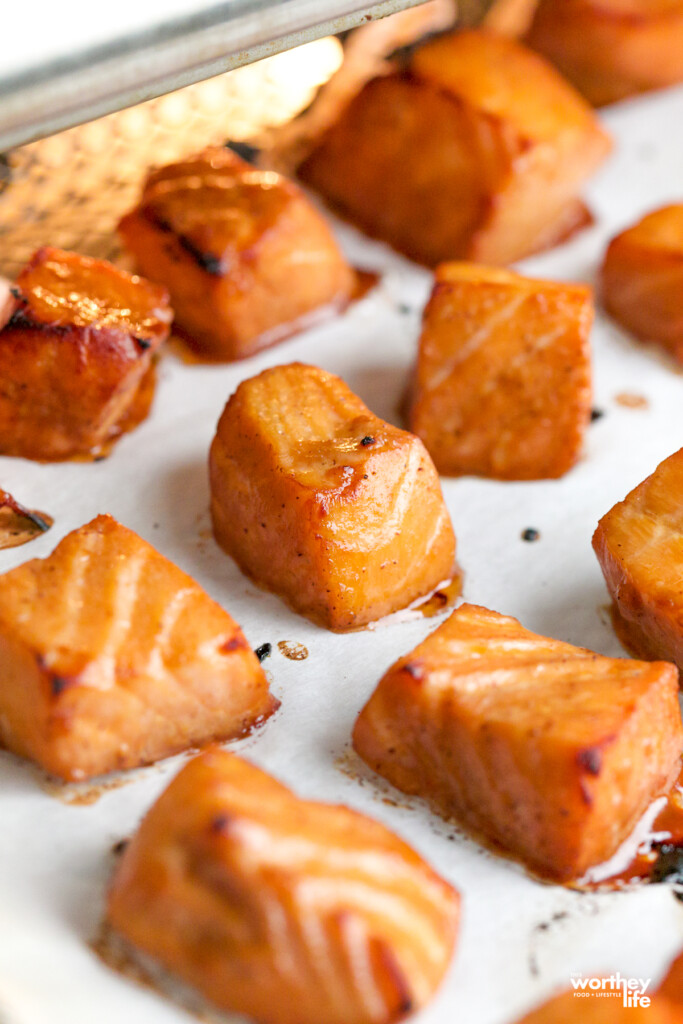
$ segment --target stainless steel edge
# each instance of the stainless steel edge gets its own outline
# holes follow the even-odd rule
[[[0,152],[171,91],[325,35],[336,33],[420,4],[425,0],[385,0],[369,4],[360,0],[225,0],[189,17],[170,22],[153,31],[122,36],[102,46],[85,49],[3,79],[0,73]]]

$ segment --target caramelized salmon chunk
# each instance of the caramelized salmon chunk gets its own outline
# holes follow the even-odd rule
[[[300,176],[367,232],[384,240],[412,258],[429,265],[458,258],[505,265],[558,242],[590,218],[578,196],[583,183],[610,151],[610,142],[587,104],[545,61],[513,40],[481,30],[442,36],[415,50],[409,68],[369,82],[321,139],[299,169]]]
[[[152,361],[155,352],[168,335],[172,314],[165,290],[102,261],[52,248],[41,248],[17,278],[10,315],[0,333],[0,454],[46,461],[101,454],[121,432],[145,415],[153,392]]]
[[[609,978],[604,978],[604,989],[580,994],[585,998],[578,998],[578,992],[573,989],[562,993],[523,1017],[517,1024],[680,1024],[680,1014],[665,1000],[653,994],[649,985],[644,991],[638,989],[638,1005],[634,1005],[634,989],[628,990],[629,1006],[624,1005],[624,990],[613,986]]]
[[[418,854],[382,825],[347,808],[303,801],[273,778],[235,755],[212,749],[188,763],[151,809],[123,856],[109,893],[108,916],[117,932],[193,986],[218,1007],[266,1024],[390,1024],[421,1008],[432,997],[448,966],[458,930],[459,895],[427,866]]]
[[[593,538],[593,545],[613,601],[613,620],[617,633],[628,650],[636,656],[649,659],[664,658],[676,663],[683,671],[683,448],[658,466],[654,473],[633,490],[601,519]]]
[[[152,173],[147,180],[139,206],[120,221],[119,229],[141,272],[169,287],[178,325],[196,350],[212,359],[229,361],[247,357],[295,332],[317,315],[342,306],[350,299],[355,279],[324,220],[296,184],[271,171],[259,171],[229,150],[216,148]]]
[[[610,859],[652,801],[665,792],[678,771],[683,737],[677,694],[677,675],[674,665],[609,658],[528,632],[515,619],[466,603],[418,647],[388,670],[357,720],[353,736],[356,751],[375,770],[402,791],[427,797],[439,814],[455,818],[475,834],[526,864],[533,872],[560,882],[580,879],[590,867]]]
[[[79,780],[148,763],[201,743],[240,736],[267,717],[278,704],[269,694],[267,680],[237,623],[191,579],[135,534],[108,516],[101,516],[66,536],[48,559],[30,561],[0,577],[0,742],[12,752],[28,758],[63,780]]]
[[[448,263],[438,267],[432,296],[425,310],[410,412],[410,427],[424,442],[440,473],[449,475],[472,474],[503,479],[533,479],[559,477],[573,466],[580,454],[591,410],[591,377],[589,335],[593,317],[591,290],[584,286],[532,280],[504,270],[463,263]]]
[[[678,362],[683,363],[683,203],[659,209],[613,239],[607,250],[602,270],[602,288],[605,307],[617,321],[641,340],[655,342],[667,350]]]
[[[419,439],[377,418],[338,377],[311,366],[294,364],[272,368],[241,384],[224,409],[210,453],[211,509],[216,540],[256,582],[278,593],[296,610],[329,629],[341,631],[359,627],[395,611],[428,594],[456,573],[454,535],[434,466]]]
[[[540,1],[526,42],[554,63],[563,74],[595,105],[607,104],[635,94],[667,86],[683,80],[683,0],[544,0]]]

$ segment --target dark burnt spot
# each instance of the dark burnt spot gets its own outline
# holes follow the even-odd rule
[[[192,241],[185,236],[177,233],[170,222],[160,216],[153,210],[148,208],[144,210],[145,217],[158,228],[175,236],[179,245],[195,260],[200,267],[213,276],[223,276],[226,269],[221,258],[212,253],[200,250]]]
[[[112,854],[116,856],[120,856],[124,853],[128,846],[131,841],[127,838],[123,838],[115,843],[112,847]]]
[[[591,422],[595,422],[599,420],[604,417],[605,413],[603,409],[594,408],[591,412],[591,417],[590,415]]]
[[[12,313],[3,329],[10,329],[26,331],[30,330],[35,331],[49,332],[52,336],[65,336],[73,331],[73,325],[46,323],[36,318],[30,308],[26,298],[22,295],[18,300],[19,304]]]
[[[228,149],[232,151],[242,159],[255,166],[261,152],[260,148],[246,142],[240,141],[227,140],[224,145]]]
[[[20,289],[16,286],[12,286],[9,290],[12,297],[20,301],[23,297],[23,294]]]
[[[603,757],[602,752],[598,747],[591,747],[580,750],[577,755],[577,762],[579,766],[593,776],[599,775],[601,770]]]
[[[360,444],[365,447],[373,445],[376,443],[376,438],[367,434],[366,436],[362,438]]]
[[[220,653],[227,653],[239,650],[246,649],[248,646],[244,638],[238,634],[236,634],[223,644],[220,648]]]
[[[403,670],[415,680],[421,680],[424,676],[424,671],[423,667],[420,663],[408,662],[403,666]]]
[[[73,682],[67,678],[57,675],[52,675],[50,681],[52,694],[56,697],[60,696]]]
[[[521,537],[525,542],[533,542],[537,541],[540,537],[540,532],[535,528],[530,527],[523,530]]]
[[[230,815],[224,814],[220,814],[214,816],[211,820],[209,826],[209,831],[213,834],[217,835],[224,834],[229,828],[231,821]]]
[[[214,254],[201,250],[185,236],[179,235],[178,240],[183,249],[197,262],[199,266],[212,276],[223,276],[225,270],[222,259]]]
[[[271,655],[272,651],[272,643],[266,642],[255,649],[255,653],[259,661],[262,662]]]
[[[142,351],[146,351],[151,348],[152,342],[148,339],[136,336],[135,335],[134,339],[138,346]]]

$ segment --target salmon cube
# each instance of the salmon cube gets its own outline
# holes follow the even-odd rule
[[[146,764],[201,743],[244,735],[277,707],[259,663],[235,621],[192,580],[133,532],[106,516],[101,516],[66,536],[47,559],[30,561],[0,577],[0,742],[11,751],[29,759],[63,780],[82,780],[114,770]]]
[[[38,250],[17,278],[13,300],[0,335],[0,454],[47,461],[104,454],[113,440],[147,413],[153,392],[152,359],[169,332],[172,315],[165,289],[123,272],[107,262],[48,247]]]
[[[459,926],[459,895],[407,845],[379,823],[345,807],[304,801],[270,776],[234,755],[212,748],[190,762],[154,804],[124,854],[109,892],[108,917],[116,932],[194,987],[216,1006],[265,1024],[390,1024],[419,1009],[432,997],[448,966]]]
[[[176,325],[199,353],[221,362],[242,359],[304,328],[311,321],[346,305],[356,282],[328,226],[297,185],[273,171],[259,171],[227,149],[215,148],[152,173],[147,180],[139,206],[120,221],[119,230],[124,243],[133,255],[140,271],[169,288],[175,311]]]
[[[680,769],[683,732],[677,694],[677,674],[674,665],[609,658],[529,632],[516,619],[465,603],[426,640],[387,671],[356,722],[353,739],[355,749],[368,765],[402,791],[427,797],[439,814],[456,819],[466,828],[525,864],[536,874],[562,882],[578,880],[592,867],[610,859],[653,800],[665,792]]]
[[[299,169],[299,175],[365,231],[384,240],[413,259],[428,265],[459,258],[504,265],[558,242],[590,218],[578,195],[582,185],[608,154],[611,144],[588,105],[546,62],[515,41],[483,30],[441,36],[414,51],[409,68],[370,81],[317,143]]]
[[[683,364],[683,203],[662,208],[650,214],[612,240],[606,252],[602,270],[602,288],[604,305],[609,313],[626,329],[642,340],[657,343]]]
[[[644,1005],[624,1006],[623,989],[611,988],[609,977],[604,979],[605,988],[585,994],[584,998],[578,998],[578,993],[573,989],[562,993],[523,1017],[517,1024],[680,1024],[680,1016],[668,1003],[652,993],[649,987],[643,992],[647,1001]],[[629,990],[629,997],[633,1000],[633,990]]]
[[[377,418],[339,378],[318,368],[295,363],[270,369],[242,383],[225,406],[210,453],[211,508],[215,539],[252,579],[283,597],[295,610],[330,629],[340,631],[357,628],[413,603],[456,575],[455,538],[435,469],[420,439]]]
[[[683,80],[683,0],[541,0],[526,40],[528,44],[554,63],[591,103],[601,106],[635,94],[667,86]]]
[[[410,429],[423,440],[439,472],[446,475],[472,474],[510,480],[523,480],[560,477],[578,460],[591,411],[591,374],[589,335],[593,317],[592,291],[586,286],[534,280],[500,269],[463,263],[448,263],[437,268],[435,285],[424,315],[409,416]]]
[[[623,644],[634,656],[649,659],[664,658],[676,663],[683,671],[683,592],[680,587],[683,576],[683,448],[660,464],[654,472],[608,512],[600,521],[593,537],[593,546],[601,566],[613,603],[613,623]]]

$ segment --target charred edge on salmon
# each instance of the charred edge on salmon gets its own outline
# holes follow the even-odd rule
[[[3,330],[14,329],[48,332],[54,335],[63,336],[67,335],[74,330],[74,326],[50,323],[38,320],[31,311],[26,297],[20,294],[19,300],[20,304],[13,311]]]
[[[53,675],[50,680],[51,689],[54,696],[56,697],[60,695],[71,685],[71,681],[67,678],[57,675]]]
[[[589,773],[594,776],[599,775],[602,767],[602,753],[599,748],[594,748],[581,749],[577,755],[577,763]]]
[[[212,817],[209,827],[212,834],[222,834],[227,830],[231,822],[230,816],[226,814],[220,814]]]
[[[223,644],[220,649],[221,653],[228,653],[233,651],[247,648],[247,643],[241,636],[235,635]]]
[[[156,226],[163,231],[173,234],[182,248],[191,256],[200,267],[212,276],[223,276],[225,272],[223,261],[214,254],[200,250],[195,244],[185,236],[176,232],[170,223],[150,210],[146,210],[144,215]]]
[[[255,166],[261,152],[259,148],[246,142],[227,140],[224,144],[226,148],[233,152],[245,161]]]

